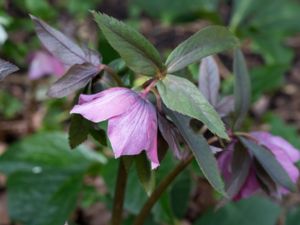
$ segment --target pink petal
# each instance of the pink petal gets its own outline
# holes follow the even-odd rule
[[[53,56],[45,52],[40,51],[40,52],[35,53],[30,65],[29,72],[29,78],[34,80],[42,77],[48,75],[54,75],[58,76],[58,77],[63,75],[65,71],[65,69],[62,63],[57,59]]]
[[[296,162],[300,160],[300,151],[297,149],[284,139],[278,136],[275,136],[271,137],[271,142],[272,140],[273,144],[279,147],[280,147],[285,150],[285,151],[288,155],[289,156],[291,161]]]
[[[70,113],[75,113],[80,114],[87,119],[94,122],[100,122],[116,116],[120,115],[124,113],[132,107],[138,100],[140,98],[138,94],[130,89],[116,87],[118,88],[111,88],[96,94],[90,95],[80,95],[79,101],[78,105],[74,106]]]
[[[255,170],[252,168],[251,168],[245,182],[240,191],[234,198],[234,200],[238,200],[243,198],[247,198],[254,194],[260,189],[260,185],[257,179],[255,174]]]
[[[108,135],[116,158],[122,155],[136,155],[145,150],[149,159],[151,160],[152,164],[152,168],[158,167],[159,163],[157,152],[157,120],[156,113],[155,109],[153,105],[140,97],[138,101],[136,101],[134,105],[131,104],[129,109],[126,113],[110,119],[108,125]]]

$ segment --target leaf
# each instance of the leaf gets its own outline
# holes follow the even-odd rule
[[[62,133],[40,133],[29,137],[11,146],[0,158],[0,170],[8,176],[8,207],[10,216],[12,220],[25,225],[41,225],[64,224],[70,214],[75,208],[84,173],[91,167],[100,163],[105,163],[106,159],[101,155],[97,154],[82,146],[76,149],[76,151],[70,151],[66,135]]]
[[[241,50],[237,49],[234,53],[233,72],[235,76],[234,94],[235,98],[235,112],[236,116],[235,121],[234,128],[238,129],[241,125],[247,114],[250,106],[251,100],[251,85],[245,60]]]
[[[209,56],[204,58],[201,61],[199,72],[200,72],[199,81],[199,86],[200,90],[202,93],[206,98],[211,105],[216,106],[218,100],[220,84],[220,77],[218,68],[216,63],[213,57]]]
[[[291,191],[295,191],[296,190],[296,186],[295,185],[291,180],[288,174],[276,159],[274,155],[268,150],[264,147],[260,145],[259,145],[252,141],[242,137],[239,137],[239,138],[244,146],[253,154],[260,163],[262,166],[275,182],[288,189]]]
[[[57,97],[55,98],[63,97],[70,94],[87,85],[90,80],[94,77],[100,72],[100,68],[93,65],[89,63],[86,63],[82,64],[76,64],[71,67],[63,77],[62,77],[53,84],[50,88],[47,93],[50,97]]]
[[[225,196],[227,195],[224,189],[224,184],[222,180],[218,169],[217,162],[210,148],[210,147],[206,141],[203,136],[197,134],[191,129],[189,125],[190,121],[190,118],[170,110],[166,110],[167,114],[172,120],[187,143],[193,153],[198,164],[201,170],[208,181],[216,191]]]
[[[238,39],[229,31],[224,27],[220,26],[209,26],[199,31],[183,42],[172,51],[168,57],[166,62],[167,68],[167,73],[172,73],[182,69],[190,64],[198,61],[202,58],[222,51],[236,47],[239,45]]]
[[[91,124],[88,120],[84,119],[80,114],[72,114],[71,117],[71,122],[69,130],[69,144],[72,149],[76,147],[85,141],[87,138],[90,130]]]
[[[8,207],[10,218],[14,221],[20,222],[25,225],[46,225],[59,224],[63,225],[66,221],[71,213],[75,209],[79,191],[81,190],[83,176],[80,174],[69,175],[64,173],[60,174],[57,172],[55,173],[48,171],[44,174],[35,174],[31,172],[25,172],[19,171],[8,178]]]
[[[217,113],[214,109],[207,101],[193,83],[192,83],[186,79],[182,78],[172,75],[167,75],[165,79],[162,80],[157,83],[157,87],[162,99],[166,106],[170,109],[199,120],[205,124],[211,132],[212,132],[223,138],[227,139],[228,137],[225,131],[224,125],[222,121]]]
[[[59,31],[53,28],[43,21],[38,18],[31,15],[31,19],[32,19],[35,25],[35,29],[38,36],[43,45],[55,56],[61,60],[67,67],[71,67],[73,65],[78,64],[82,64],[88,62],[95,65],[99,65],[101,57],[95,52],[90,50],[86,52],[86,49],[82,49],[69,38]]]
[[[16,66],[4,60],[0,59],[0,81],[2,80],[10,74],[15,72],[20,69]]]
[[[251,163],[251,159],[247,151],[246,151],[240,144],[235,146],[235,149],[233,155],[232,162],[231,166],[233,174],[232,173],[232,178],[226,188],[226,190],[230,198],[234,198],[238,193],[241,189],[244,184],[249,173],[249,171]]]
[[[155,178],[153,173],[151,169],[151,166],[149,162],[145,153],[146,152],[142,152],[141,154],[135,157],[135,162],[137,173],[139,180],[143,186],[147,194],[150,195],[152,192],[155,186]]]
[[[177,131],[175,126],[173,125],[165,118],[159,113],[158,114],[158,126],[161,134],[165,140],[168,144],[171,149],[177,158],[179,159],[181,158],[180,147],[179,139],[180,139],[178,131]]]
[[[130,27],[124,23],[106,15],[105,14],[93,12],[94,17],[99,26],[107,40],[110,44],[120,55],[123,58],[130,69],[139,74],[153,76],[158,73],[163,72],[164,66],[161,60],[160,56],[158,52],[152,44],[139,33],[134,29]]]
[[[256,196],[258,197],[253,197],[236,202],[233,202],[218,210],[217,211],[213,209],[203,214],[193,225],[254,225],[272,225],[276,224],[280,215],[281,210],[279,205],[266,198],[264,198],[261,196]]]
[[[170,191],[171,203],[174,213],[177,217],[178,218],[182,219],[185,217],[188,207],[191,194],[191,191],[193,183],[191,177],[191,176],[188,170],[184,171],[183,171],[181,175],[175,180],[173,185]]]
[[[234,96],[224,96],[226,97],[222,97],[221,100],[218,101],[215,110],[219,113],[220,117],[224,117],[228,115],[229,113],[234,111]]]

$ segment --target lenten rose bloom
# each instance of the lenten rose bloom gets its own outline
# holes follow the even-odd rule
[[[29,70],[29,78],[32,80],[38,79],[47,75],[54,75],[58,77],[62,76],[64,74],[65,70],[64,65],[56,58],[48,53],[44,51],[39,51],[35,53],[34,54],[31,60]]]
[[[147,155],[151,162],[153,169],[159,166],[159,162],[157,152],[157,116],[155,107],[146,99],[144,94],[139,94],[127,88],[115,87],[116,88],[111,88],[96,94],[90,95],[80,95],[79,101],[70,112],[73,113],[80,114],[85,118],[96,123],[103,121],[108,120],[108,135],[115,157],[117,158],[123,155],[136,155],[145,150]]]
[[[262,145],[274,154],[275,157],[285,170],[290,177],[293,182],[296,183],[299,177],[299,171],[294,163],[300,160],[300,152],[289,143],[281,137],[272,135],[267,132],[251,132],[250,135],[257,140],[258,144]],[[240,190],[232,199],[236,200],[249,197],[259,191],[261,188],[260,184],[256,177],[254,164],[252,163],[249,170],[248,175],[245,182],[242,186]],[[218,165],[226,182],[230,182],[233,172],[231,168],[231,164],[233,156],[234,148],[236,141],[234,141],[218,156]],[[288,193],[289,191],[283,187],[279,187],[276,194],[283,195]]]

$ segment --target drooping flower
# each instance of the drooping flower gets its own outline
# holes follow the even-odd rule
[[[292,145],[282,138],[278,136],[274,136],[267,132],[253,132],[249,134],[257,140],[258,144],[263,145],[267,149],[273,153],[275,157],[285,170],[293,182],[296,183],[299,176],[299,171],[294,163],[300,160],[300,154],[299,150],[295,149]],[[239,191],[233,197],[234,200],[238,200],[240,199],[249,197],[257,192],[261,189],[261,185],[257,178],[256,173],[255,165],[253,159],[249,168],[248,174],[243,185],[241,187]],[[218,156],[218,164],[223,176],[225,181],[229,183],[232,178],[233,172],[231,167],[233,158],[234,148],[236,141],[234,141]],[[283,187],[279,187],[276,194],[282,195],[288,193],[289,191]]]
[[[152,164],[152,168],[159,166],[159,162],[157,152],[157,116],[155,107],[145,98],[143,94],[139,94],[129,89],[125,88],[115,87],[116,88],[111,88],[96,94],[90,95],[80,95],[78,104],[70,112],[80,114],[85,118],[96,123],[103,121],[108,120],[108,136],[112,146],[115,157],[117,158],[123,155],[136,155],[145,150],[148,157]]]
[[[31,60],[29,70],[29,77],[31,80],[35,80],[45,76],[48,75],[54,75],[58,77],[62,76],[64,74],[65,70],[65,69],[62,63],[56,58],[48,53],[44,51],[39,51],[35,53],[34,54]]]

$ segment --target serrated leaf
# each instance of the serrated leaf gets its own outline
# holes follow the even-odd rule
[[[36,32],[40,40],[45,47],[55,56],[68,67],[77,64],[82,64],[88,62],[95,65],[99,65],[101,57],[97,52],[84,48],[79,47],[75,42],[65,35],[59,31],[53,28],[46,23],[40,19],[31,15],[31,19],[32,19],[35,25]]]
[[[4,60],[0,59],[0,81],[2,80],[10,74],[15,72],[20,69],[16,66]]]
[[[224,27],[220,26],[209,26],[199,31],[183,42],[172,51],[168,57],[166,62],[167,68],[167,73],[172,73],[182,69],[188,65],[197,61],[198,61],[204,57],[229,49],[233,48],[239,45],[238,39],[228,30]]]
[[[89,121],[84,118],[79,114],[72,114],[71,117],[71,121],[69,129],[69,144],[72,149],[83,143],[87,138],[90,130],[91,125],[90,121]]]
[[[276,159],[274,155],[268,150],[264,147],[260,145],[259,145],[252,141],[242,137],[239,137],[239,138],[244,146],[253,154],[260,163],[262,166],[275,182],[288,189],[291,191],[295,191],[296,187],[285,170],[284,169]]]
[[[71,67],[63,77],[62,77],[53,84],[50,88],[47,93],[50,97],[57,97],[55,98],[63,97],[70,94],[87,85],[90,80],[94,77],[100,72],[100,68],[93,65],[89,63],[86,63],[82,64],[76,64]]]
[[[220,82],[220,77],[218,67],[213,57],[209,56],[204,58],[201,61],[199,72],[199,86],[200,90],[204,96],[205,96],[209,103],[216,107],[218,99],[219,94]]]
[[[234,94],[235,98],[235,112],[236,116],[235,121],[234,128],[238,129],[241,125],[247,114],[250,106],[251,100],[251,85],[246,63],[243,55],[241,51],[242,50],[237,49],[234,53],[233,72],[235,76]]]
[[[228,139],[223,122],[218,114],[214,109],[207,101],[195,85],[186,79],[172,75],[168,74],[165,79],[162,80],[157,83],[157,87],[160,95],[165,105],[170,109],[180,113],[191,117],[199,120],[205,124],[211,132],[212,132],[223,138]]]
[[[221,177],[218,169],[217,162],[210,148],[210,147],[206,141],[203,136],[197,134],[193,131],[189,125],[190,121],[190,118],[179,113],[170,110],[166,110],[167,114],[172,120],[187,143],[195,157],[196,160],[201,170],[208,181],[216,191],[225,196],[227,196],[225,191],[224,184]]]
[[[164,71],[164,66],[161,60],[159,53],[151,43],[138,32],[124,23],[106,15],[101,13],[93,13],[95,19],[110,45],[116,50],[125,61],[129,68],[136,72],[136,73],[151,76],[153,76],[160,72]]]
[[[147,194],[150,195],[152,192],[155,186],[155,180],[153,172],[151,169],[151,166],[149,162],[145,153],[146,152],[142,152],[142,153],[134,158],[137,171],[137,173],[139,180],[143,186]]]

